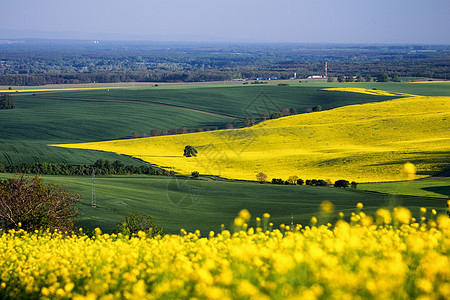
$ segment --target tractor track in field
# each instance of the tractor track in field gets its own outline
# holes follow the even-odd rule
[[[234,117],[216,113],[185,107],[176,105],[168,104],[157,102],[150,101],[128,100],[113,99],[91,98],[67,97],[58,97],[50,96],[46,95],[45,98],[59,99],[78,100],[95,101],[116,102],[135,103],[148,104],[164,106],[168,107],[177,108],[193,111],[207,114],[221,117],[235,120],[240,118],[238,118]],[[38,96],[39,98],[39,95],[34,96]]]

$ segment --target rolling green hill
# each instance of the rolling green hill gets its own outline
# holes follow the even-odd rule
[[[221,223],[228,227],[241,209],[246,208],[252,213],[253,217],[250,225],[254,226],[255,218],[268,211],[271,215],[271,221],[277,226],[282,223],[290,224],[292,214],[295,222],[308,226],[312,215],[317,215],[320,204],[325,200],[331,201],[335,206],[334,218],[340,210],[344,212],[347,220],[355,209],[356,203],[363,202],[365,213],[374,214],[378,208],[400,205],[410,208],[414,215],[418,215],[420,207],[434,208],[443,214],[445,205],[445,199],[383,194],[358,190],[324,187],[275,185],[250,182],[238,182],[197,180],[181,177],[127,176],[99,177],[95,178],[96,208],[91,208],[92,180],[87,176],[43,176],[44,181],[66,186],[73,192],[82,193],[82,201],[78,206],[82,214],[77,225],[86,228],[100,227],[104,231],[110,231],[118,221],[122,221],[126,215],[136,212],[147,213],[154,216],[158,224],[162,225],[166,233],[178,233],[181,228],[191,231],[198,229],[205,235],[211,230],[219,231]],[[14,174],[0,174],[0,179],[9,178]]]

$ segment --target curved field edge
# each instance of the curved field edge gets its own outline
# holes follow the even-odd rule
[[[342,107],[327,111],[291,116],[267,121],[249,128],[139,139],[76,144],[52,145],[60,147],[106,151],[136,157],[164,168],[173,170],[182,174],[189,174],[193,171],[234,179],[255,180],[258,173],[263,171],[269,178],[285,178],[294,175],[304,179],[320,178],[334,180],[343,179],[365,182],[397,181],[407,179],[401,170],[406,162],[413,162],[417,168],[417,178],[422,178],[436,173],[448,166],[450,149],[449,127],[450,111],[450,97],[424,97],[418,96],[398,99],[389,101]],[[193,145],[199,152],[198,157],[187,158],[182,155],[185,145]]]
[[[343,87],[339,88],[325,88],[321,90],[328,91],[335,91],[350,92],[366,94],[370,95],[389,96],[415,96],[417,95],[413,95],[404,93],[399,93],[386,91],[375,89],[360,88],[352,87]]]

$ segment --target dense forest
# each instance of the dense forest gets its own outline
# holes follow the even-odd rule
[[[146,42],[106,42],[47,40],[0,40],[0,86],[15,86],[57,84],[130,82],[173,82],[218,81],[236,79],[273,77],[290,78],[296,73],[297,78],[304,78],[310,75],[324,75],[324,63],[328,61],[328,75],[336,77],[345,76],[370,75],[374,77],[381,73],[386,73],[390,76],[407,77],[423,77],[443,79],[450,78],[450,45],[376,45],[264,44],[207,44],[193,43],[189,44]]]

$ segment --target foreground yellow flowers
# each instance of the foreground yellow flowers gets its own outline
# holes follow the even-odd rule
[[[198,233],[187,233],[182,229],[180,235],[173,235],[150,239],[142,232],[131,238],[98,233],[94,238],[77,235],[43,234],[19,232],[4,233],[0,238],[0,298],[85,299],[184,299],[188,298],[207,299],[357,299],[362,298],[385,299],[404,299],[420,297],[424,299],[450,299],[450,222],[448,216],[440,216],[435,220],[415,222],[409,219],[410,213],[404,208],[399,208],[392,214],[386,209],[377,212],[376,220],[360,212],[352,215],[351,223],[340,220],[334,226],[330,224],[303,228],[299,225],[287,232],[289,226],[282,225],[280,230],[265,231],[262,227],[243,229],[247,223],[239,224],[242,230],[233,234],[226,230],[218,234],[211,231],[208,238],[201,238]],[[237,218],[247,219],[250,215],[244,210]],[[263,219],[271,217],[266,214]]]

